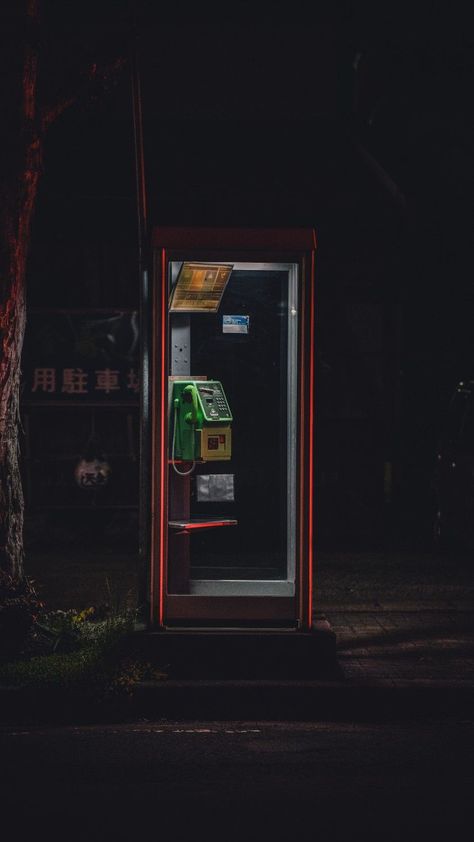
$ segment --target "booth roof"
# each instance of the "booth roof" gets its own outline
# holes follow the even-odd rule
[[[152,247],[181,248],[185,245],[190,248],[226,249],[231,248],[257,250],[296,251],[310,251],[316,248],[316,236],[314,228],[230,228],[200,227],[165,227],[161,226],[153,229],[152,240]]]

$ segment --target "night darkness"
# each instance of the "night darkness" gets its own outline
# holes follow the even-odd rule
[[[96,58],[103,63],[137,53],[142,79],[145,158],[150,225],[314,226],[318,236],[318,482],[319,540],[323,546],[366,546],[394,542],[424,544],[431,534],[433,468],[448,401],[459,379],[473,377],[471,203],[474,172],[470,94],[472,82],[472,45],[461,22],[441,15],[406,19],[388,9],[374,13],[349,3],[316,14],[314,23],[274,5],[265,17],[254,19],[247,4],[226,11],[226,19],[210,8],[188,17],[177,7],[161,16],[152,4],[86,4],[43,2],[41,95],[47,98],[76,87],[84,64]],[[44,308],[136,308],[138,304],[137,224],[132,116],[129,68],[104,90],[84,91],[48,132],[32,237],[28,273],[28,303],[32,312]],[[124,483],[137,483],[132,473]],[[135,533],[131,514],[130,540]]]
[[[0,500],[0,731],[2,830],[11,819],[16,840],[59,830],[58,839],[130,839],[151,829],[163,839],[276,840],[302,839],[463,840],[472,823],[474,458],[473,31],[454,4],[414,3],[313,2],[312,16],[297,2],[219,4],[121,0],[41,0],[40,27],[25,28],[23,0],[5,0],[0,28],[0,218],[15,219],[17,171],[39,180],[26,264],[27,324],[22,362],[20,448],[25,505],[25,575],[18,583],[5,576],[5,515],[17,510]],[[140,223],[145,234],[144,258],[150,262],[153,227],[314,228],[317,236],[316,269],[315,589],[311,602],[310,538],[310,435],[295,417],[312,391],[291,360],[310,359],[311,307],[301,317],[291,269],[272,264],[235,267],[226,312],[169,316],[178,336],[193,337],[192,352],[172,361],[171,374],[216,366],[210,381],[225,380],[244,407],[252,387],[264,406],[233,425],[233,462],[207,462],[180,486],[173,474],[163,408],[154,441],[155,500],[163,500],[169,463],[169,507],[155,505],[155,556],[140,541],[140,465]],[[29,170],[19,158],[33,127],[20,116],[24,44],[33,42],[39,53],[37,104],[67,103],[45,134],[43,153]],[[148,219],[139,218],[131,67],[140,68]],[[8,276],[0,253],[0,339],[4,353]],[[209,434],[206,459],[230,438],[223,426]],[[11,484],[1,438],[0,495]],[[165,368],[155,400],[166,408]],[[240,542],[226,537],[247,518]],[[223,326],[248,323],[235,338]],[[176,276],[182,254],[169,259]],[[0,400],[0,433],[7,426]],[[287,408],[299,394],[294,416]]]

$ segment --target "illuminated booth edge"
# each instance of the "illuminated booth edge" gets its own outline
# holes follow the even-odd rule
[[[142,297],[143,377],[142,420],[141,542],[145,563],[144,601],[148,607],[147,627],[155,630],[234,629],[308,632],[313,629],[314,418],[315,414],[315,232],[311,229],[219,229],[158,227],[152,234],[153,268],[151,278],[144,274]]]

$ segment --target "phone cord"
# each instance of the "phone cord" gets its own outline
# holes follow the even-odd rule
[[[190,469],[186,471],[181,471],[176,467],[175,460],[175,447],[176,439],[177,417],[177,407],[175,407],[174,412],[173,436],[172,439],[172,452],[171,459],[173,468],[177,475],[184,477],[189,476],[194,470],[197,462],[193,459],[192,465]]]

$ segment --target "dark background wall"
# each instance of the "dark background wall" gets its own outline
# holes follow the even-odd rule
[[[246,5],[222,12],[202,7],[199,22],[175,9],[157,14],[153,4],[67,5],[45,2],[45,22],[55,34],[56,60],[64,63],[69,52],[130,55],[132,41],[140,60],[143,94],[144,140],[150,224],[315,226],[318,236],[317,278],[318,288],[318,536],[323,545],[365,545],[388,540],[425,541],[430,527],[430,484],[439,430],[450,393],[460,378],[472,375],[472,261],[469,226],[474,167],[469,93],[472,79],[472,51],[463,22],[442,16],[407,20],[386,7],[375,18],[353,4],[319,12],[315,22],[289,20],[287,8],[274,5],[266,18],[256,21]],[[66,113],[49,133],[29,266],[29,307],[33,308],[79,308],[133,310],[138,306],[137,231],[132,114],[128,69],[106,95],[86,99]],[[82,523],[95,516],[86,506],[79,515]],[[76,515],[72,512],[69,529],[76,529]],[[30,522],[38,513],[29,505]],[[135,535],[132,517],[127,534]]]

